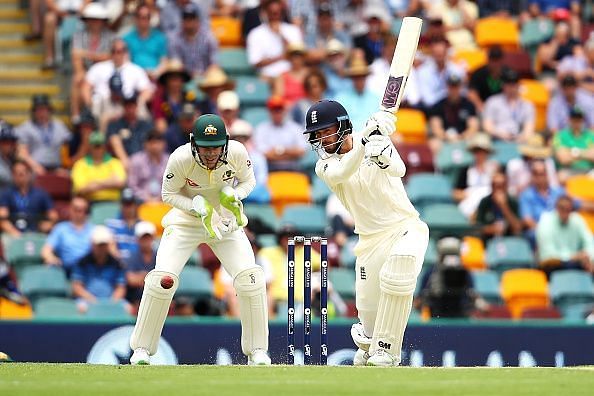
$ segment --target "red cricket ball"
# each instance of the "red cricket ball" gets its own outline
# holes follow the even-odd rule
[[[170,289],[172,286],[173,288],[174,281],[172,277],[170,276],[163,276],[161,279],[160,284],[163,289]]]

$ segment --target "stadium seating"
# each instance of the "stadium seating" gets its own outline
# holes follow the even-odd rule
[[[456,51],[453,55],[452,60],[458,64],[465,68],[466,72],[470,74],[487,63],[488,59],[486,50],[480,48],[476,49],[461,49]]]
[[[53,173],[48,173],[43,175],[37,175],[35,178],[35,185],[48,193],[53,200],[70,200],[72,191],[72,182],[70,177]]]
[[[534,267],[534,257],[528,241],[520,237],[502,237],[491,239],[487,244],[487,263],[489,268],[501,272],[509,269]]]
[[[570,306],[585,303],[594,303],[594,285],[591,274],[585,271],[577,270],[563,270],[553,272],[550,277],[550,297],[555,305],[564,311]]]
[[[590,303],[576,303],[578,304],[573,304],[566,307],[562,310],[563,314],[563,318],[568,321],[576,321],[583,322],[585,318],[589,315],[594,312],[594,304]]]
[[[273,207],[269,205],[253,204],[244,204],[244,212],[247,217],[249,221],[250,227],[262,228],[266,228],[268,233],[274,233],[278,228],[279,224],[279,220],[277,216]]]
[[[447,175],[453,180],[454,180],[459,170],[460,169],[473,163],[473,158],[466,148],[466,143],[460,142],[458,143],[444,143],[441,148],[435,159],[435,165],[438,170]]]
[[[461,257],[462,263],[465,268],[471,270],[482,270],[486,269],[486,254],[484,244],[480,238],[472,236],[464,236],[462,246]]]
[[[402,142],[409,143],[425,143],[427,140],[427,121],[425,115],[422,111],[414,109],[403,108],[398,111],[397,132],[402,136]]]
[[[485,270],[487,271],[474,271],[470,273],[474,284],[473,288],[483,299],[492,304],[500,304],[502,301],[498,274],[493,271]]]
[[[520,78],[530,79],[534,79],[534,74],[532,60],[529,54],[523,51],[505,51],[504,54],[503,63],[518,72]]]
[[[544,131],[546,128],[546,114],[550,96],[549,92],[544,84],[538,80],[528,79],[520,79],[520,95],[526,100],[530,102],[534,105],[536,113],[535,116],[536,117],[535,122],[536,131]]]
[[[91,207],[91,211],[90,220],[92,223],[97,225],[104,224],[107,219],[118,218],[121,209],[119,202],[100,202],[94,203]]]
[[[314,203],[322,205],[326,205],[325,204],[328,198],[332,193],[332,192],[329,188],[324,181],[317,177],[314,177],[312,184],[312,199]]]
[[[271,197],[271,203],[275,208],[278,215],[282,214],[284,207],[289,204],[296,204],[300,203],[305,204],[311,202],[311,188],[309,180],[305,174],[297,172],[288,172],[281,171],[277,172],[270,172],[268,180],[268,186]]]
[[[527,50],[532,57],[536,52],[538,45],[548,39],[552,35],[554,26],[553,22],[547,19],[540,18],[529,20],[523,23],[520,37],[520,41],[523,48]]]
[[[347,241],[342,248],[340,254],[340,262],[342,267],[349,268],[355,268],[356,261],[356,257],[354,254],[354,248],[358,241],[358,236],[351,236]]]
[[[228,47],[241,46],[243,42],[241,30],[241,20],[236,18],[217,16],[212,16],[210,22],[211,30],[221,47]]]
[[[428,268],[432,267],[437,264],[438,260],[438,255],[437,250],[436,243],[435,239],[431,238],[429,240],[427,249],[425,255],[423,264],[423,268]]]
[[[260,234],[256,237],[258,245],[259,244],[261,248],[268,247],[276,246],[277,244],[277,236],[274,234]]]
[[[34,305],[35,318],[57,318],[61,319],[76,318],[81,318],[81,315],[78,311],[76,303],[74,300],[66,298],[46,297],[38,300]]]
[[[400,155],[406,166],[406,173],[405,177],[407,178],[414,174],[426,172],[431,173],[435,171],[433,160],[433,155],[428,145],[426,144],[402,143],[398,143],[397,148]]]
[[[583,200],[590,201],[594,201],[594,177],[586,175],[575,175],[568,178],[566,184],[566,191],[571,197],[576,198]]]
[[[594,213],[587,211],[583,210],[578,213],[582,216],[582,217],[586,223],[591,232],[594,233]]]
[[[504,167],[510,160],[520,157],[520,153],[518,148],[518,144],[514,142],[498,141],[493,143],[495,153],[490,157],[496,161]]]
[[[450,182],[447,177],[441,174],[419,173],[409,177],[406,187],[407,192],[410,199],[415,205],[425,206],[429,204],[440,203],[448,203],[452,202],[452,188]]]
[[[429,227],[432,236],[437,238],[446,235],[457,236],[461,236],[465,235],[471,231],[472,227],[456,205],[452,204],[433,204],[423,208],[422,217]]]
[[[329,279],[334,289],[343,299],[347,300],[351,300],[355,298],[355,273],[352,269],[346,268],[332,268],[329,272]]]
[[[241,75],[253,75],[255,71],[252,66],[248,63],[247,56],[245,48],[238,47],[238,48],[221,48],[218,54],[219,65],[229,76],[233,77]]]
[[[325,234],[327,225],[326,214],[324,208],[320,206],[296,205],[286,206],[281,220],[281,224],[291,224],[299,231],[306,234],[312,234],[321,235]]]
[[[555,307],[550,306],[548,307],[535,307],[527,308],[523,309],[521,315],[521,319],[552,319],[557,320],[562,318],[561,312]]]
[[[138,209],[138,216],[141,220],[149,222],[155,225],[157,231],[157,235],[161,236],[163,232],[163,228],[161,222],[166,213],[168,213],[171,208],[171,206],[161,202],[147,202],[140,205]]]
[[[523,310],[527,308],[541,308],[549,306],[549,295],[546,275],[542,271],[534,269],[515,269],[506,271],[502,274],[501,283],[501,294],[506,304],[509,308],[514,318],[520,318]]]
[[[126,310],[121,302],[107,301],[99,301],[89,305],[86,314],[86,318],[105,319],[128,319],[132,317]]]
[[[476,310],[472,313],[471,317],[474,319],[478,319],[482,320],[487,319],[499,320],[504,319],[511,319],[512,317],[510,310],[506,306],[496,305],[492,305],[481,311],[480,310]]]
[[[176,293],[176,297],[187,297],[195,301],[211,297],[213,293],[213,283],[210,274],[206,269],[199,267],[185,267],[180,275],[179,285]]]
[[[70,286],[63,269],[59,267],[37,266],[32,266],[24,268],[20,277],[20,290],[33,302],[42,297],[67,297],[70,293]]]
[[[238,76],[236,79],[236,87],[235,89],[239,97],[243,107],[264,106],[270,94],[270,89],[267,83],[261,80],[257,77],[247,76]]]
[[[268,110],[264,107],[250,107],[245,109],[241,113],[241,118],[252,125],[255,129],[259,124],[269,119],[269,114]]]
[[[17,273],[20,274],[25,266],[30,265],[41,264],[43,261],[41,255],[41,250],[47,237],[45,234],[31,233],[24,233],[21,237],[16,239],[6,240],[4,247],[6,255],[6,259],[11,263]]]
[[[313,150],[306,150],[305,154],[299,161],[301,169],[313,179],[318,178],[315,174],[315,166],[319,158],[317,152]]]
[[[499,45],[506,49],[518,49],[520,41],[520,36],[517,24],[514,20],[508,18],[490,17],[488,18],[483,18],[478,20],[475,26],[475,38],[476,42],[480,47],[485,48],[496,45]]]

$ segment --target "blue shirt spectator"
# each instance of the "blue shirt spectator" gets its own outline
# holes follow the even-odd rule
[[[126,43],[127,43],[132,62],[148,71],[153,71],[158,67],[161,62],[161,60],[167,56],[167,40],[164,34],[154,28],[149,30],[144,36],[139,32],[137,27],[135,27],[127,34],[123,38]]]
[[[126,188],[122,191],[121,200],[121,210],[120,217],[116,219],[110,219],[106,220],[105,224],[114,235],[115,242],[120,255],[120,259],[125,262],[127,260],[138,251],[138,246],[134,232],[135,226],[139,222],[138,215],[138,201],[131,188]]]
[[[524,190],[519,196],[520,214],[522,219],[529,218],[537,222],[538,222],[543,213],[554,210],[557,199],[566,193],[561,187],[550,187],[544,194],[538,191],[534,185],[531,185]]]

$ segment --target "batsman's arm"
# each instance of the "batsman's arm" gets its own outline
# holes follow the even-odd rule
[[[315,171],[318,176],[329,186],[340,184],[348,180],[355,172],[359,167],[365,155],[365,150],[362,141],[362,137],[358,135],[353,135],[353,149],[351,150],[340,158],[333,158],[329,160],[319,161],[317,162]]]
[[[192,207],[192,199],[183,195],[179,194],[180,191],[186,183],[185,174],[183,167],[176,155],[179,152],[173,152],[168,161],[166,169],[163,176],[162,191],[162,198],[163,202],[188,213]]]
[[[237,145],[238,148],[237,153],[237,168],[236,179],[238,183],[234,188],[239,199],[242,200],[248,196],[256,186],[256,180],[252,162],[249,157],[247,150],[243,145]]]

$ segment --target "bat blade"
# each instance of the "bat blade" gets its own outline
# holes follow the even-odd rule
[[[415,56],[422,27],[422,19],[415,17],[405,17],[403,20],[391,64],[390,71],[383,98],[380,103],[380,109],[394,113],[398,110]]]

